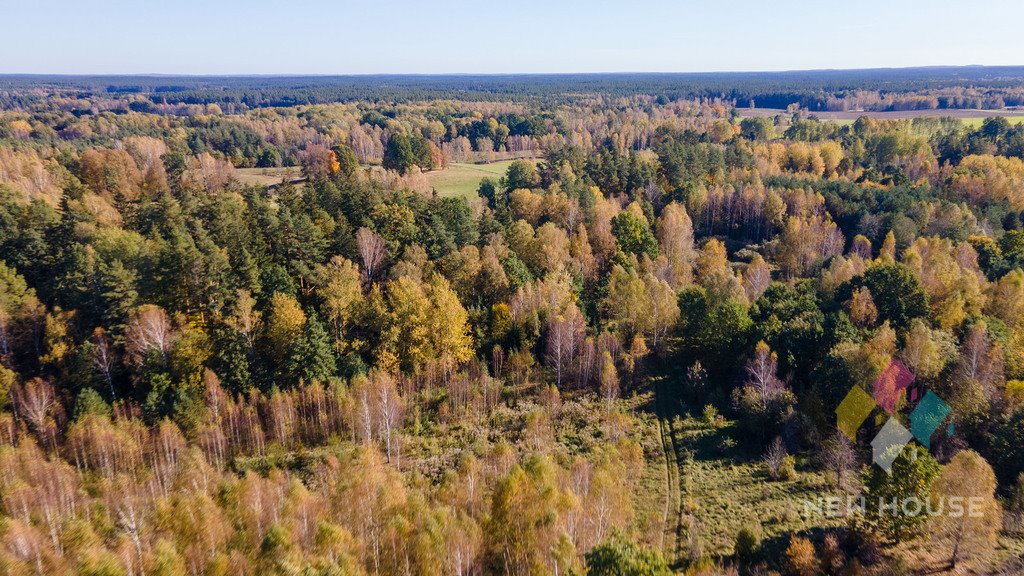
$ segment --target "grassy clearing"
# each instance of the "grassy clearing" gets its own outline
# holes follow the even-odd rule
[[[442,196],[459,196],[470,198],[475,196],[481,180],[487,177],[496,179],[502,177],[513,160],[506,160],[487,164],[478,164],[456,163],[452,164],[446,169],[433,171],[426,173],[426,177],[431,186]]]
[[[239,168],[234,170],[234,177],[242,184],[248,186],[273,186],[281,183],[283,179],[296,183],[302,180],[301,171],[299,167],[295,166],[291,167],[261,168]]]
[[[961,120],[965,125],[975,129],[981,126],[986,117],[974,117],[972,118],[961,118]],[[1006,116],[1005,118],[1012,124],[1019,124],[1024,122],[1024,116]]]
[[[709,424],[690,417],[675,417],[671,424],[681,452],[679,457],[683,498],[683,514],[690,516],[684,523],[692,525],[700,534],[701,544],[705,552],[715,558],[732,554],[736,536],[741,528],[761,524],[766,543],[792,532],[814,531],[843,524],[840,520],[830,520],[820,517],[805,517],[805,503],[836,493],[822,473],[799,467],[797,477],[789,481],[776,481],[769,478],[766,468],[759,457],[749,454],[737,447],[742,443],[732,422],[725,421]]]
[[[881,120],[908,119],[927,117],[951,117],[959,120],[969,128],[979,128],[984,120],[991,117],[1004,117],[1012,124],[1018,124],[1024,122],[1024,115],[1008,110],[974,110],[942,109],[940,110],[918,110],[885,112],[863,111],[803,111],[804,116],[814,116],[823,121],[830,122],[841,125],[852,125],[860,116],[866,116]],[[780,115],[784,118],[788,118],[791,114],[785,110],[773,109],[738,109],[740,119],[754,117],[775,116]]]
[[[696,553],[716,559],[724,559],[732,554],[736,536],[743,527],[761,526],[767,557],[773,557],[782,553],[788,543],[787,536],[791,532],[819,533],[823,530],[844,525],[845,521],[808,513],[806,502],[817,503],[819,498],[841,494],[828,480],[824,473],[814,470],[806,459],[797,459],[797,477],[787,481],[770,479],[761,451],[746,449],[752,442],[742,436],[735,423],[719,417],[711,421],[691,416],[696,407],[685,404],[677,396],[680,384],[677,374],[670,370],[651,379],[658,396],[656,404],[665,454],[661,462],[648,460],[648,467],[662,466],[668,469],[662,481],[666,495],[670,534],[663,549],[668,560],[678,568]]]

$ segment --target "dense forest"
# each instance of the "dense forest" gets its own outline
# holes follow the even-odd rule
[[[960,68],[779,74],[304,78],[0,77],[0,573],[118,575],[379,574],[812,575],[1022,574],[1024,549],[1024,123],[1002,117],[972,123],[946,117],[820,121],[813,110],[993,109],[1024,104],[1024,68]],[[971,497],[977,515],[810,514],[806,504],[826,496],[933,500]],[[926,392],[949,404],[935,435],[908,443],[887,472],[872,462],[872,438],[890,422],[918,431],[911,414]],[[913,386],[868,411],[852,439],[837,430],[837,409],[855,389],[879,398],[894,365],[913,374]],[[483,178],[472,196],[438,193],[426,174],[494,160],[514,160],[500,178]],[[255,184],[242,175],[294,166],[302,178]],[[775,116],[745,117],[739,109],[755,104],[789,110]]]
[[[644,93],[665,100],[725,99],[741,107],[785,108],[794,102],[809,110],[871,110],[992,109],[1024,105],[1024,67],[1014,66],[919,67],[918,68],[771,72],[461,75],[266,76],[184,76],[162,75],[128,76],[0,75],[0,97],[0,105],[9,101],[23,104],[47,98],[53,92],[95,99],[110,96],[110,102],[145,111],[158,104],[216,104],[233,113],[255,108],[348,102],[410,102],[442,98],[473,101],[505,100],[556,103],[582,96],[629,97]]]

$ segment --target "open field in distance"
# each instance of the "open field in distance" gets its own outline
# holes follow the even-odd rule
[[[994,110],[964,109],[937,109],[882,112],[874,111],[819,111],[801,110],[806,115],[812,115],[822,120],[835,121],[841,123],[851,123],[861,116],[867,116],[878,119],[909,119],[923,117],[950,117],[959,119],[969,126],[974,127],[979,126],[985,118],[1000,116],[1005,117],[1012,123],[1019,123],[1024,121],[1024,109],[1013,108]],[[784,115],[789,116],[788,110],[772,108],[737,108],[738,114],[742,117],[754,117]]]
[[[280,184],[284,178],[293,183],[300,183],[303,179],[300,167],[296,166],[285,166],[287,167],[264,168],[237,168],[234,172],[234,176],[242,185],[272,186]]]
[[[440,196],[458,196],[471,197],[475,195],[481,181],[488,177],[497,179],[504,175],[508,167],[514,160],[502,161],[484,164],[453,163],[444,169],[431,171],[426,174],[427,179]]]

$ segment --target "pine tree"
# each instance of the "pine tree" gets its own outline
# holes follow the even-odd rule
[[[296,340],[291,348],[287,361],[288,371],[296,379],[307,383],[312,382],[322,382],[337,375],[337,361],[331,343],[331,339],[324,325],[314,313],[309,316],[305,324],[304,333]]]
[[[138,293],[136,289],[137,276],[135,272],[125,267],[120,260],[115,260],[112,264],[108,265],[100,263],[99,271],[100,298],[102,302],[103,321],[117,342],[123,343],[129,313],[137,307]]]

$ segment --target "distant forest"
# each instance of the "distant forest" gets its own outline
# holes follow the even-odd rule
[[[598,93],[617,98],[644,92],[666,101],[706,98],[733,100],[738,107],[786,108],[793,103],[812,111],[823,110],[996,109],[1024,104],[1024,66],[992,67],[973,66],[884,69],[763,72],[486,75],[249,76],[185,76],[163,75],[118,76],[14,75],[0,76],[0,90],[18,92],[37,87],[83,96],[137,94],[136,111],[148,111],[145,104],[228,104],[243,109],[273,106],[288,106],[360,101],[383,102],[404,102],[428,99],[489,100],[499,96],[503,99],[553,101]],[[42,96],[41,94],[0,95],[0,106],[7,108]]]

